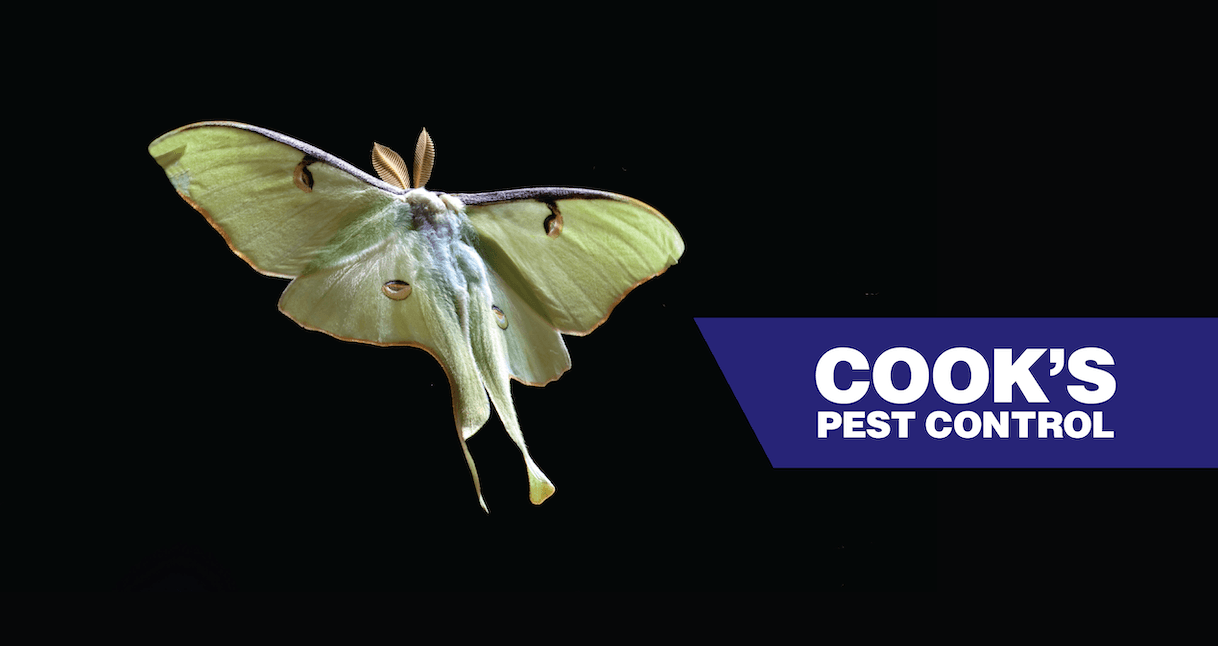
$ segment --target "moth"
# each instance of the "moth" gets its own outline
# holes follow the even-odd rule
[[[237,122],[200,122],[171,131],[153,141],[148,149],[181,197],[204,216],[237,255],[262,274],[292,279],[279,301],[279,310],[302,326],[343,340],[383,346],[414,346],[428,351],[442,366],[450,383],[457,436],[472,476],[479,504],[486,510],[475,464],[466,443],[489,419],[491,402],[524,458],[531,502],[538,505],[555,492],[554,486],[529,455],[513,405],[509,379],[538,387],[559,378],[572,365],[561,334],[584,335],[598,327],[628,292],[678,262],[685,244],[672,224],[654,208],[630,197],[592,189],[547,187],[457,194],[425,190],[435,159],[434,144],[425,129],[417,140],[412,173],[400,155],[376,142],[371,153],[377,178],[326,152],[277,132]]]

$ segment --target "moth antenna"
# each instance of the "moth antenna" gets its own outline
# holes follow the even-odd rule
[[[402,189],[411,189],[410,175],[405,163],[397,153],[386,146],[374,142],[372,157],[373,166],[380,178],[387,183]]]
[[[414,175],[417,181],[416,188],[423,188],[430,177],[435,157],[434,146],[430,137],[424,127],[417,141],[414,160]]]

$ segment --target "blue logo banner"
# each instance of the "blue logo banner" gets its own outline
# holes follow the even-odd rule
[[[1217,319],[1147,318],[821,318],[699,318],[695,321],[774,467],[1218,467],[1218,427],[1213,407],[1218,395],[1218,337]]]

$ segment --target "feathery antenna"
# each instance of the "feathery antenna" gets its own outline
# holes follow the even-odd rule
[[[373,166],[380,178],[387,183],[394,185],[402,189],[411,189],[410,176],[406,164],[396,152],[386,146],[374,142],[372,157]]]
[[[416,145],[414,164],[414,176],[416,180],[416,188],[423,188],[430,177],[434,161],[434,146],[430,137],[425,128],[424,128],[419,136]]]

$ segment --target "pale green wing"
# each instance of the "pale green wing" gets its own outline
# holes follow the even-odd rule
[[[326,333],[341,339],[381,345],[407,345],[419,347],[431,353],[445,370],[451,386],[457,424],[465,438],[471,436],[489,419],[490,407],[468,339],[452,303],[451,295],[440,288],[432,273],[437,270],[423,236],[416,231],[391,231],[374,245],[353,244],[349,254],[339,253],[346,261],[332,263],[294,279],[279,300],[280,310],[304,327]]]
[[[395,230],[394,221],[409,208],[396,197],[407,191],[390,185],[321,150],[277,132],[235,122],[202,122],[179,128],[156,139],[149,148],[181,196],[208,219],[236,253],[264,274],[294,278],[280,300],[280,309],[300,325],[347,340],[383,345],[410,345],[428,350],[445,367],[456,390],[460,385],[454,373],[472,373],[472,362],[463,367],[463,354],[449,345],[463,336],[451,313],[438,305],[425,273],[430,255],[414,233]],[[482,424],[490,413],[484,397],[466,397],[465,425]],[[395,279],[410,285],[412,296],[395,301],[384,294],[385,283]]]
[[[314,147],[276,132],[234,122],[202,122],[179,128],[156,139],[148,148],[181,196],[204,216],[223,236],[234,252],[263,274],[292,278],[304,272],[340,235],[355,235],[362,229],[390,217],[395,195],[403,192]]]
[[[524,322],[515,338],[509,333],[509,349],[513,376],[527,383],[544,383],[555,379],[571,365],[560,337],[551,342],[549,331],[583,336],[601,324],[627,292],[676,263],[685,246],[674,226],[655,209],[637,200],[611,193],[586,189],[538,188],[485,193],[456,195],[466,206],[466,213],[479,235],[478,251],[500,284],[496,296],[511,304],[512,311],[506,311],[509,326]]]
[[[409,208],[396,197],[408,191],[384,182],[319,149],[276,132],[236,122],[202,122],[179,128],[156,139],[149,149],[178,192],[220,232],[234,252],[263,274],[294,278],[279,301],[280,310],[301,325],[346,340],[382,345],[409,345],[429,351],[444,368],[452,387],[457,426],[466,438],[488,420],[490,409],[471,351],[455,313],[427,274],[436,265],[416,232],[400,230],[392,225]],[[476,483],[478,477],[466,450]]]
[[[495,305],[503,311],[499,325],[506,325],[504,336],[508,359],[509,372],[512,377],[528,385],[541,386],[557,378],[571,367],[569,354],[561,336],[544,317],[529,305],[529,300],[516,292],[514,288],[490,269],[492,295]]]

